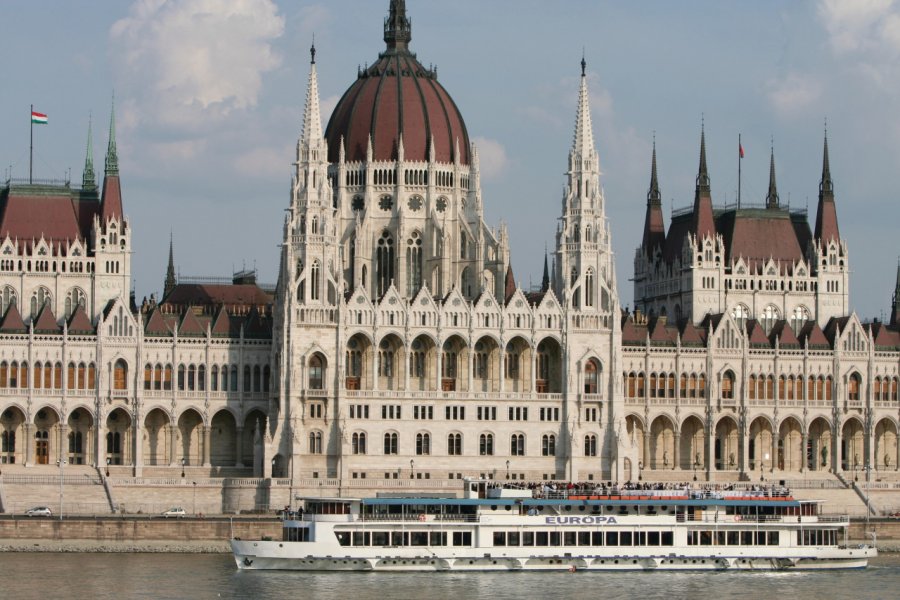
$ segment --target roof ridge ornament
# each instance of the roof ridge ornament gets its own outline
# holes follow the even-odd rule
[[[779,197],[777,191],[774,157],[774,140],[770,147],[770,162],[769,185],[766,200],[766,207],[769,209],[777,209],[779,206]]]
[[[390,0],[389,13],[384,22],[384,40],[389,50],[407,50],[409,42],[411,41],[411,22],[406,13],[405,0]]]

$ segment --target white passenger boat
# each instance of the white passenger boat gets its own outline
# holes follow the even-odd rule
[[[382,571],[667,570],[763,570],[864,568],[877,551],[872,547],[847,544],[848,516],[823,516],[821,502],[800,500],[767,491],[700,491],[684,490],[585,492],[572,490],[551,493],[493,487],[495,482],[466,480],[464,497],[305,498],[299,512],[284,519],[282,540],[231,540],[231,544],[238,569]]]

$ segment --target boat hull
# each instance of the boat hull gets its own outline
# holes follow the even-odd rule
[[[683,555],[651,555],[507,556],[490,554],[490,549],[473,548],[472,556],[441,556],[436,549],[420,548],[411,553],[395,552],[396,548],[387,548],[376,556],[316,556],[303,554],[291,542],[232,540],[231,545],[237,567],[242,570],[353,571],[409,572],[470,571],[476,572],[525,571],[764,571],[854,569],[866,568],[869,560],[877,556],[877,549],[867,547],[822,549],[811,555],[807,553],[794,555],[717,555],[713,554]]]

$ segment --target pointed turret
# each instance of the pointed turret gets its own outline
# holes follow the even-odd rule
[[[586,61],[582,57],[581,66],[582,70],[578,109],[575,128],[572,152],[574,156],[588,157],[595,149],[593,133],[586,73]]]
[[[650,187],[647,197],[647,205],[642,246],[646,255],[652,257],[656,249],[664,245],[665,241],[665,226],[658,180],[656,147],[654,138],[653,146]]]
[[[115,132],[115,110],[113,97],[110,116],[109,137],[107,152],[105,160],[105,173],[101,198],[102,202],[101,217],[101,222],[105,225],[109,219],[121,219],[123,213],[122,206],[121,192]]]
[[[172,234],[170,232],[170,244],[167,269],[165,281],[164,285],[163,300],[173,291],[177,283],[174,263],[173,240]]]
[[[517,288],[516,287],[513,271],[511,264],[507,268],[505,279],[505,285],[504,292],[505,300],[508,302],[511,297],[515,294]]]
[[[826,130],[824,141],[822,176],[819,189],[819,197],[815,230],[815,238],[825,243],[834,240],[840,240],[832,180],[830,169],[827,132]]]
[[[89,116],[89,126],[88,130],[86,154],[82,185],[83,189],[88,190],[96,189],[97,186],[93,162],[92,124],[91,118]]]
[[[384,23],[384,39],[389,50],[406,50],[411,39],[411,23],[406,14],[405,0],[391,0],[389,8],[389,14]]]
[[[548,253],[545,247],[545,255],[544,260],[543,273],[541,285],[541,292],[547,292],[550,287],[550,279],[548,263]]]
[[[702,124],[701,130],[700,161],[695,190],[695,199],[693,215],[693,232],[699,239],[707,236],[715,238],[715,225],[712,206],[710,179],[707,166],[705,139],[705,124]]]
[[[307,89],[307,97],[304,112],[303,128],[301,135],[301,145],[308,147],[316,145],[323,139],[320,110],[316,63],[315,61],[316,51],[314,42],[310,49],[311,58],[309,75]]]
[[[900,327],[900,262],[898,262],[895,289],[893,299],[891,322],[891,327]]]
[[[779,197],[777,191],[774,156],[774,148],[772,147],[770,151],[770,161],[769,184],[766,199],[766,209],[775,209],[779,208]]]

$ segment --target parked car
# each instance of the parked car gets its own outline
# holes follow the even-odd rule
[[[166,518],[172,517],[177,518],[183,518],[186,516],[186,512],[184,508],[178,507],[173,507],[162,513],[162,515]]]
[[[38,506],[30,509],[25,512],[25,515],[31,517],[52,517],[52,512],[50,508],[45,506]]]

